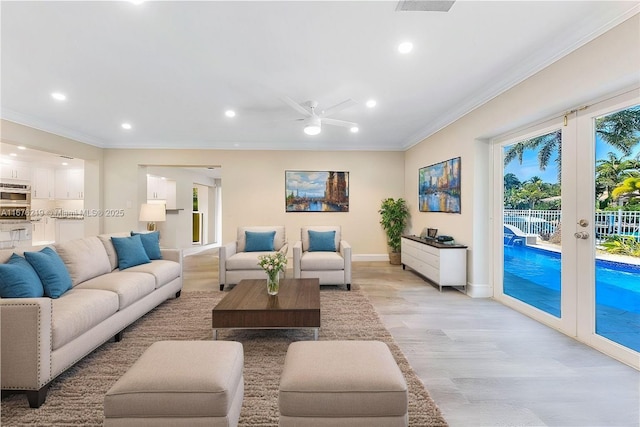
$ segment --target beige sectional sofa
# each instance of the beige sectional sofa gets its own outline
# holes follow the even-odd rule
[[[31,407],[38,407],[44,402],[49,385],[56,377],[99,346],[112,338],[119,342],[124,328],[169,298],[179,297],[182,285],[181,251],[174,249],[161,249],[162,258],[122,270],[118,269],[118,257],[110,237],[126,237],[127,233],[89,237],[57,244],[51,246],[61,258],[72,279],[72,288],[57,298],[0,298],[1,332],[1,385],[3,394],[17,392],[26,392]],[[20,255],[27,251],[38,251],[44,247],[29,247],[18,250],[0,250],[0,262],[5,264],[14,251]]]

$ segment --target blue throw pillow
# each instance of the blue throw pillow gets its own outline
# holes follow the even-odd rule
[[[141,241],[146,253],[150,260],[155,260],[162,259],[162,256],[159,244],[159,232],[157,231],[152,232],[148,233],[137,233],[132,231],[130,236],[140,235]]]
[[[32,298],[44,296],[44,289],[41,281],[36,272],[26,259],[14,253],[7,262],[6,264],[0,264],[0,297],[5,298]]]
[[[24,254],[26,259],[34,269],[38,275],[42,283],[44,290],[44,295],[54,299],[59,297],[72,287],[72,279],[61,258],[53,249],[46,247],[38,252],[25,252]]]
[[[117,254],[118,260],[118,268],[121,270],[142,264],[150,263],[150,260],[142,243],[140,235],[136,235],[129,237],[112,237],[111,239]]]
[[[270,251],[274,251],[274,243],[275,231],[263,232],[259,232],[245,231],[245,237],[246,241],[245,246],[245,252]]]
[[[329,251],[334,252],[336,251],[335,240],[335,230],[322,232],[310,230],[308,231],[309,237],[309,252],[320,251]]]

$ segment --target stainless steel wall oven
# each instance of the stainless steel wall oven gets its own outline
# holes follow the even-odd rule
[[[31,186],[26,184],[0,183],[0,220],[29,220],[31,207]]]

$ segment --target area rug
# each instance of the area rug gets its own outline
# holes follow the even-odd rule
[[[39,409],[29,409],[25,395],[14,395],[2,400],[0,418],[2,426],[33,425],[103,425],[103,401],[105,393],[153,342],[161,340],[212,340],[211,310],[226,292],[191,291],[182,293],[180,298],[167,301],[126,329],[122,341],[106,343],[60,376],[51,385],[46,402]],[[409,392],[409,420],[411,426],[447,426],[446,422],[390,334],[383,325],[367,297],[358,288],[348,292],[341,288],[323,287],[321,294],[321,319],[320,340],[379,340],[388,344],[408,384]],[[229,330],[219,332],[219,339],[239,341],[243,344],[245,357],[245,392],[240,421],[240,426],[277,426],[279,416],[277,396],[280,376],[288,345],[295,341],[313,339],[313,330]]]

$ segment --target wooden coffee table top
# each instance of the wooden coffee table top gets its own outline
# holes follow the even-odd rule
[[[311,279],[281,279],[278,296],[268,296],[266,286],[266,279],[242,280],[216,305],[212,312],[212,324],[214,329],[223,328],[320,328],[320,311],[319,278]]]

